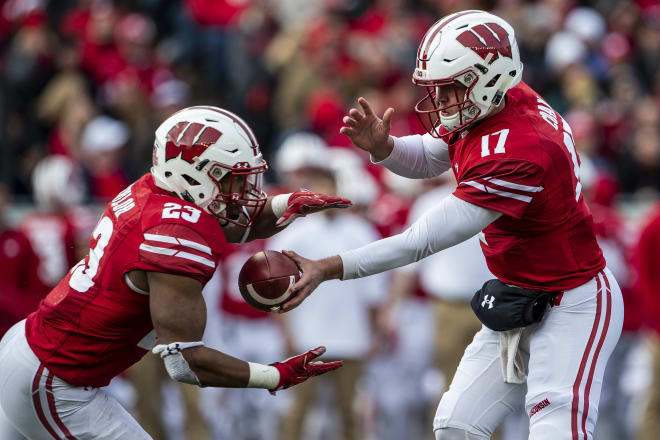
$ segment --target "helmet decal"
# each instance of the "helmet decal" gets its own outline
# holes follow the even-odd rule
[[[222,134],[219,130],[199,123],[190,123],[187,121],[181,121],[174,125],[167,134],[166,139],[166,143],[165,160],[167,161],[180,155],[182,159],[192,164],[194,163],[194,158],[199,156],[211,145],[218,141]]]
[[[489,64],[498,59],[499,55],[505,57],[512,58],[512,52],[508,32],[497,23],[491,22],[490,23],[480,24],[465,31],[456,37],[456,40],[466,47],[474,51]]]

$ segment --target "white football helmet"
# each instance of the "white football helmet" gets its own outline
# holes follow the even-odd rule
[[[466,128],[471,124],[486,117],[500,105],[506,92],[520,82],[523,68],[513,29],[506,21],[492,14],[478,10],[467,10],[446,16],[435,23],[427,32],[422,40],[417,53],[417,63],[412,80],[415,85],[426,88],[427,94],[415,107],[420,120],[428,132],[434,137],[443,138]],[[441,107],[437,98],[439,87],[452,86],[457,103]],[[468,88],[464,96],[460,96],[455,83],[459,83]],[[455,108],[459,110],[453,115],[441,114]]]
[[[52,155],[44,158],[37,164],[32,174],[32,184],[33,194],[36,202],[39,207],[46,210],[54,210],[64,208],[71,208],[80,204],[86,195],[87,191],[81,168],[65,156],[59,155]]]
[[[157,128],[153,154],[153,165],[151,172],[157,185],[163,189],[174,193],[181,198],[196,205],[219,219],[222,226],[234,225],[250,227],[266,205],[267,196],[262,190],[263,173],[268,169],[261,153],[256,138],[249,126],[240,118],[227,110],[210,106],[194,106],[182,110],[169,117]]]

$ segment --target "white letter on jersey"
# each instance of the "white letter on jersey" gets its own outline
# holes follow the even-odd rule
[[[502,129],[494,133],[482,136],[481,143],[482,148],[481,155],[483,157],[490,155],[490,145],[489,147],[490,140],[490,136],[499,135],[497,143],[494,150],[495,154],[501,153],[505,153],[505,142],[510,130],[508,129]]]
[[[99,262],[103,255],[105,246],[107,245],[113,232],[113,224],[111,219],[107,216],[102,218],[92,233],[92,237],[97,240],[96,246],[88,255],[88,262],[85,266],[84,259],[72,268],[72,274],[69,283],[70,287],[80,292],[85,292],[94,285],[94,278],[98,269]]]
[[[556,114],[548,104],[540,98],[537,98],[538,106],[539,113],[542,118],[547,122],[556,130],[558,130],[558,122]]]
[[[115,197],[111,203],[112,209],[117,219],[121,214],[126,212],[135,207],[135,204],[133,198],[131,198],[131,187],[129,186]]]
[[[581,193],[581,184],[579,175],[580,173],[580,168],[577,154],[574,143],[571,129],[567,122],[562,118],[562,124],[564,131],[564,144],[569,152],[571,156],[575,176],[577,181],[575,190],[576,198],[576,202],[578,201]]]

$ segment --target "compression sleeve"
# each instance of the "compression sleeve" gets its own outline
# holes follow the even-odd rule
[[[411,135],[398,138],[393,136],[394,144],[394,148],[388,157],[379,162],[375,162],[372,157],[373,163],[383,166],[393,172],[404,177],[419,179],[435,177],[443,173],[451,167],[447,143],[440,139],[435,138],[428,134],[422,135]]]
[[[402,233],[376,241],[362,247],[339,254],[343,264],[343,280],[358,278],[375,274],[415,262],[432,254],[455,245],[475,235],[502,215],[501,213],[475,205],[450,195],[436,207],[428,211]]]

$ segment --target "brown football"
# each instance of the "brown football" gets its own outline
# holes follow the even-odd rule
[[[255,254],[246,261],[239,274],[239,289],[246,302],[257,309],[269,312],[275,312],[279,310],[281,305],[289,299],[291,295],[289,289],[300,277],[299,269],[294,261],[280,252],[269,250],[265,250]]]

